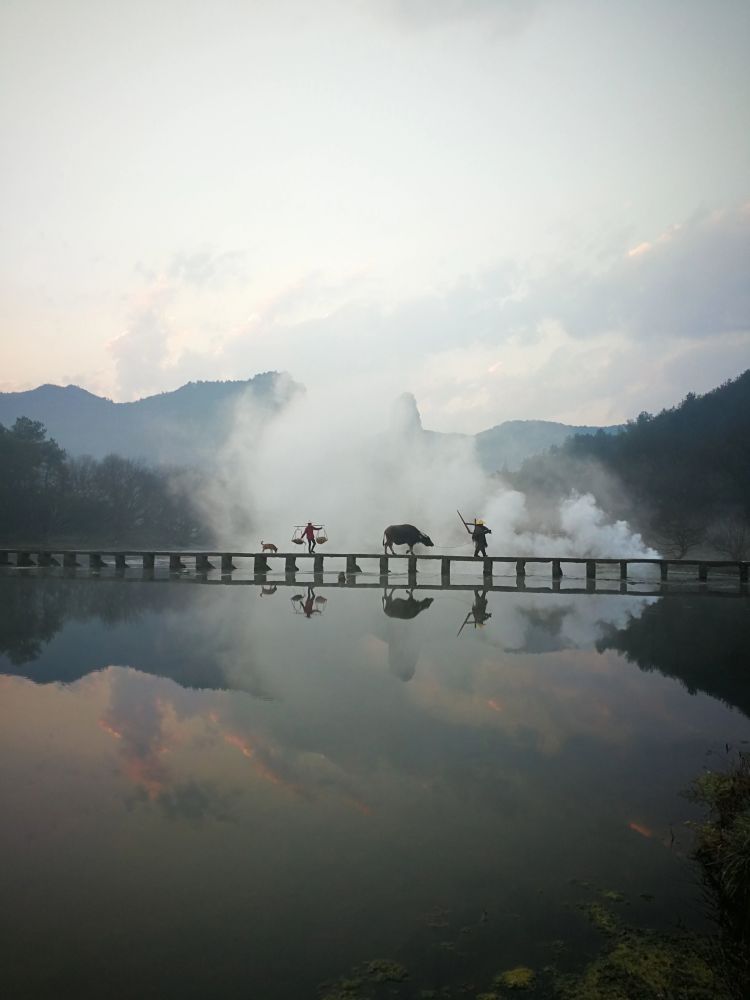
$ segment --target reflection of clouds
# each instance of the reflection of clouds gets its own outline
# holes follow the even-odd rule
[[[292,796],[298,802],[311,802],[326,798],[334,798],[368,816],[372,809],[364,800],[360,782],[323,753],[284,745],[263,723],[227,713],[226,697],[210,692],[185,692],[172,682],[156,679],[129,668],[110,668],[98,675],[98,683],[105,685],[108,703],[99,720],[99,727],[112,738],[122,773],[137,791],[136,799],[153,802],[163,809],[168,818],[231,820],[235,817],[237,797],[245,784],[223,791],[215,779],[182,774],[193,752],[200,751],[201,766],[226,777],[220,762],[221,745],[238,752],[249,762],[250,772],[260,781],[252,789],[255,795],[263,789]],[[95,682],[89,677],[88,686]]]
[[[628,595],[588,595],[584,600],[579,597],[567,599],[562,595],[551,597],[530,594],[520,595],[509,594],[497,599],[490,594],[493,623],[484,634],[489,641],[496,641],[507,651],[542,653],[566,649],[585,649],[593,647],[610,626],[624,628],[630,620],[641,616],[645,608],[658,598],[639,598]]]
[[[627,741],[632,729],[632,717],[620,715],[614,707],[622,691],[615,682],[616,670],[611,664],[605,665],[595,651],[557,652],[553,665],[535,656],[484,656],[479,663],[472,664],[467,687],[463,688],[442,681],[436,664],[424,681],[417,679],[412,688],[420,708],[451,724],[475,728],[490,728],[501,733],[512,744],[530,747],[542,754],[558,754],[571,738],[594,737],[600,742],[621,744]]]
[[[250,588],[196,589],[196,597],[182,616],[163,616],[165,640],[178,660],[202,632],[207,665],[240,663],[248,642],[253,644],[253,674],[272,679],[275,701],[264,701],[236,689],[222,692],[186,689],[169,679],[113,667],[67,688],[107,699],[97,716],[122,773],[136,790],[135,800],[161,809],[168,818],[224,820],[241,812],[248,797],[269,807],[310,811],[342,807],[368,815],[376,805],[379,815],[394,808],[392,798],[400,787],[417,796],[437,780],[443,793],[462,796],[491,782],[510,780],[506,754],[546,760],[587,740],[597,745],[622,748],[640,732],[656,726],[662,733],[681,728],[681,717],[658,682],[625,669],[618,656],[601,654],[594,648],[605,624],[624,626],[653,600],[626,595],[488,594],[488,627],[457,639],[455,633],[473,598],[436,594],[436,614],[402,622],[383,615],[379,594],[370,602],[366,593],[337,592],[336,611],[314,635],[290,627],[288,605],[266,606],[263,617],[251,614]],[[645,683],[651,696],[640,705]],[[392,678],[412,678],[406,687]]]
[[[162,756],[168,751],[165,718],[170,708],[144,684],[132,679],[135,672],[127,668],[115,668],[107,671],[110,690],[110,704],[99,722],[100,727],[118,741],[118,755],[122,761],[124,773],[132,783],[142,789],[150,800],[156,800],[164,788],[168,777]]]
[[[224,743],[236,748],[251,762],[254,773],[260,778],[302,799],[312,800],[331,793],[367,816],[372,812],[371,807],[363,801],[355,779],[323,753],[301,750],[272,743],[268,736],[262,736],[255,732],[251,735],[241,733],[224,728],[219,718],[215,717],[215,723],[222,732]]]
[[[158,797],[158,802],[168,819],[192,822],[199,822],[209,818],[219,822],[238,822],[237,807],[238,791],[224,792],[213,782],[201,782],[191,779],[162,791]]]

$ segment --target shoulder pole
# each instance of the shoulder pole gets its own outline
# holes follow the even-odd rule
[[[462,516],[460,512],[457,509],[457,513],[468,533],[471,534],[471,529],[468,524]]]

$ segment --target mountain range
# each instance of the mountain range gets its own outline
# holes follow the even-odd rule
[[[43,385],[29,391],[0,393],[0,424],[9,427],[21,416],[42,422],[51,436],[72,456],[87,454],[100,459],[110,452],[155,463],[190,464],[215,451],[231,429],[236,403],[249,400],[268,418],[278,412],[304,387],[279,372],[265,372],[247,380],[189,383],[178,389],[123,404],[93,394],[77,386]],[[414,398],[402,396],[409,421],[423,434],[435,440],[448,436],[475,441],[479,458],[486,471],[516,470],[526,458],[560,445],[574,435],[618,431],[620,427],[575,426],[543,420],[510,420],[474,435],[446,435],[423,429]]]

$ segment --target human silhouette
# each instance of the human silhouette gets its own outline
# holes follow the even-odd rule
[[[471,536],[475,546],[474,557],[482,556],[486,558],[487,540],[486,536],[491,533],[491,529],[487,528],[482,519],[476,519]]]
[[[315,532],[321,530],[322,526],[316,526],[311,522],[309,520],[302,532],[302,537],[308,541],[308,552],[310,553],[314,552],[316,545]]]

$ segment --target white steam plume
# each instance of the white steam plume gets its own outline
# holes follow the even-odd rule
[[[434,552],[471,553],[471,543],[455,512],[459,508],[468,520],[482,516],[491,529],[490,555],[656,557],[624,520],[611,524],[590,494],[570,496],[559,505],[556,524],[543,531],[531,521],[524,496],[481,469],[472,438],[459,435],[434,435],[423,431],[414,399],[402,396],[389,413],[351,386],[342,385],[324,394],[300,394],[272,421],[248,399],[238,404],[233,429],[217,458],[218,473],[204,502],[221,543],[254,551],[263,539],[289,551],[293,527],[310,521],[326,525],[330,540],[326,551],[379,552],[384,528],[391,523],[412,523],[434,540]]]

